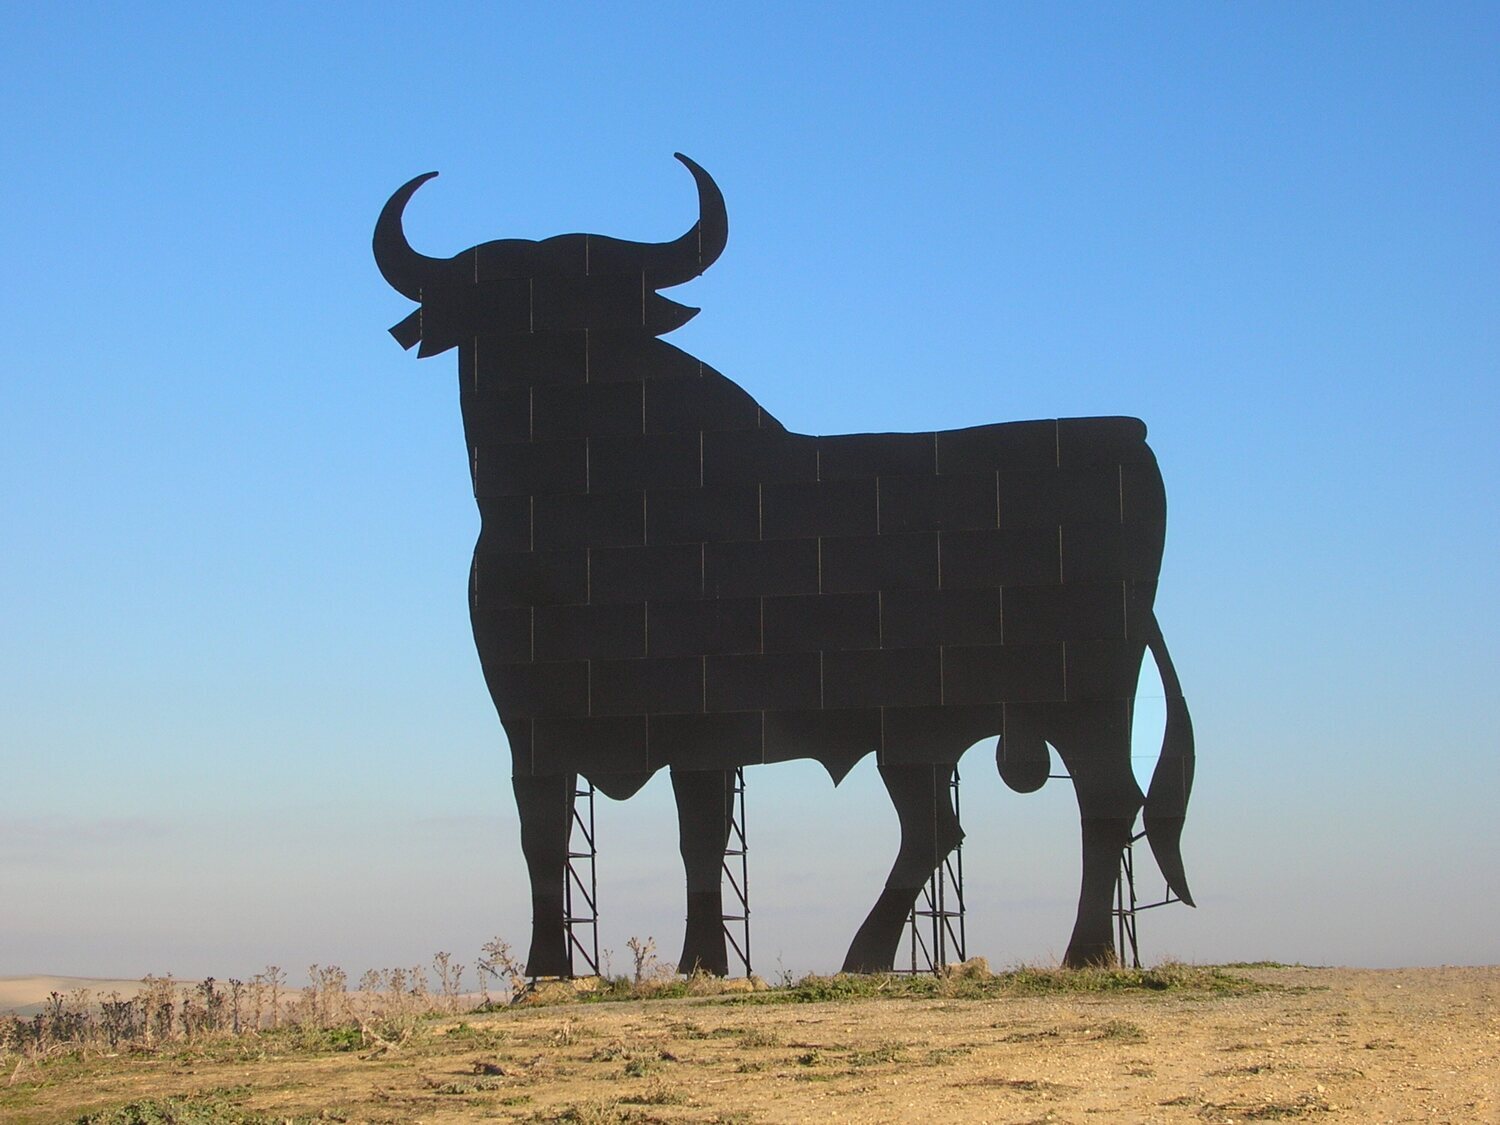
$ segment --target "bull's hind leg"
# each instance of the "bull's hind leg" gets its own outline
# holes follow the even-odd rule
[[[1130,842],[1136,817],[1145,802],[1130,765],[1130,705],[1125,702],[1075,705],[1063,709],[1051,737],[1072,778],[1080,812],[1082,836],[1082,878],[1076,922],[1063,962],[1070,967],[1111,964],[1116,961],[1113,932],[1112,898],[1124,847]]]
[[[853,939],[842,968],[846,972],[890,972],[905,924],[920,890],[936,868],[964,837],[950,798],[954,767],[947,765],[883,766],[878,769],[897,812],[901,831],[900,848],[881,895]]]
[[[678,814],[680,846],[687,882],[687,917],[683,949],[678,961],[679,972],[688,973],[698,970],[726,977],[729,970],[723,919],[722,884],[723,860],[729,837],[734,798],[734,771],[674,771],[671,775]]]
[[[512,779],[519,814],[521,844],[530,877],[533,915],[531,944],[525,969],[529,976],[562,977],[572,975],[564,924],[564,894],[568,845],[572,824],[576,776],[569,774],[539,776],[519,776]]]

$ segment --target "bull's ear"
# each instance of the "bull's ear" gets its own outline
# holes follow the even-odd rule
[[[403,348],[408,350],[416,344],[421,338],[421,309],[418,308],[397,324],[389,329],[390,333]]]
[[[682,305],[659,294],[653,292],[647,294],[644,311],[644,325],[647,331],[654,335],[662,335],[680,328],[700,312],[699,308]]]

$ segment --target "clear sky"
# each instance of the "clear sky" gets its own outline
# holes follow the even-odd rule
[[[1159,609],[1195,717],[1200,767],[1183,848],[1199,908],[1156,910],[1141,922],[1146,956],[1385,965],[1500,961],[1500,744],[1495,722],[1500,558],[1497,230],[1500,9],[1484,4],[899,5],[10,5],[0,56],[4,208],[0,228],[0,973],[247,975],[265,964],[407,965],[443,948],[466,960],[495,933],[524,946],[529,914],[503,741],[471,647],[464,584],[477,521],[466,477],[452,354],[420,363],[385,334],[411,308],[375,271],[369,233],[388,193],[420,171],[442,170],[408,210],[413,244],[440,256],[488,239],[586,231],[643,239],[675,238],[694,218],[692,181],[670,155],[683,150],[713,173],[729,201],[730,246],[705,278],[671,295],[705,310],[672,339],[746,387],[790,428],[812,433],[939,428],[1015,419],[1126,413],[1147,420],[1172,508]],[[895,821],[868,759],[838,790],[809,762],[748,771],[756,950],[761,971],[835,969],[895,854]],[[972,950],[1000,963],[1060,957],[1076,902],[1078,820],[1065,782],[1025,797],[1004,790],[983,747],[963,765]],[[629,803],[600,802],[603,945],[649,934],[674,955],[684,907],[666,775]]]

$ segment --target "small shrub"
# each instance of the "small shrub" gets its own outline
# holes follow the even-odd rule
[[[1098,1030],[1099,1038],[1129,1043],[1145,1042],[1146,1037],[1144,1030],[1132,1022],[1121,1020],[1111,1020],[1102,1025]]]
[[[845,1061],[852,1069],[904,1061],[906,1053],[899,1044],[885,1044],[874,1048],[850,1052]]]
[[[657,1064],[655,1060],[642,1057],[629,1058],[622,1069],[625,1077],[639,1078],[647,1076],[657,1068]]]
[[[471,1095],[501,1088],[504,1084],[498,1076],[477,1076],[472,1078],[450,1081],[433,1087],[435,1093],[442,1095]]]

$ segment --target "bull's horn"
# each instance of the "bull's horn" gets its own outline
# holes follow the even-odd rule
[[[727,242],[727,212],[721,192],[709,174],[691,159],[680,153],[674,156],[693,174],[698,188],[700,217],[691,229],[679,238],[669,243],[649,244],[646,248],[645,265],[649,273],[649,283],[655,288],[664,288],[684,283],[698,276],[711,266],[722,252]]]
[[[443,271],[447,261],[425,256],[412,249],[405,236],[402,224],[402,214],[410,198],[421,185],[439,173],[430,171],[411,180],[396,191],[384,206],[376,225],[373,241],[373,249],[378,268],[388,283],[400,293],[412,300],[421,300],[421,289]]]

